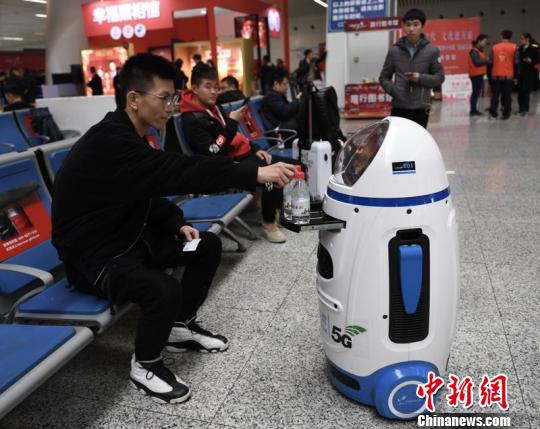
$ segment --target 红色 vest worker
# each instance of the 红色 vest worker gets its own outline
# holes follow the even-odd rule
[[[485,75],[487,72],[487,65],[485,64],[478,66],[473,62],[471,55],[469,55],[468,60],[468,64],[469,76],[471,77]],[[480,59],[480,60],[484,62],[486,61],[486,57],[485,53],[478,48],[474,47],[470,52],[475,51]]]
[[[517,47],[513,42],[503,41],[493,45],[493,63],[492,76],[496,78],[505,78],[512,79],[514,76],[514,60]]]

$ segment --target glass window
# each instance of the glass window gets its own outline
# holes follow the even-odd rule
[[[337,181],[347,186],[353,186],[362,175],[377,153],[383,142],[389,127],[389,121],[381,121],[360,130],[346,141],[336,160],[334,171],[334,175]]]

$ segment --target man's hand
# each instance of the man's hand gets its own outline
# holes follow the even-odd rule
[[[302,96],[303,95],[302,92],[300,92],[296,95],[296,99],[298,99],[299,100]]]
[[[293,177],[295,173],[295,169],[294,165],[288,164],[281,162],[271,165],[258,168],[257,182],[262,184],[270,182],[275,184],[279,187],[283,186],[290,182]]]
[[[195,239],[199,238],[199,231],[196,229],[188,225],[184,225],[179,230],[181,234],[185,237],[185,241],[189,242]]]
[[[247,106],[246,104],[238,109],[230,112],[229,115],[230,118],[238,122],[242,121],[244,117],[244,112]]]
[[[418,82],[420,79],[420,73],[416,72],[408,72],[404,74],[408,80],[414,82]]]
[[[271,155],[267,152],[261,149],[262,150],[257,151],[255,154],[258,158],[264,161],[268,165],[270,165],[272,161],[272,155]]]

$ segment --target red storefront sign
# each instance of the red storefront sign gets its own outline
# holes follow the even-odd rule
[[[114,1],[93,2],[82,5],[84,30],[87,37],[109,35],[116,40],[123,36],[130,39],[134,35],[138,37],[143,37],[147,30],[154,30],[173,27],[172,9],[171,0],[149,0],[145,1],[129,0],[118,0]]]
[[[391,107],[391,96],[385,93],[385,92],[379,83],[367,83],[363,84],[350,84],[345,86],[345,108],[344,115],[346,119],[361,118],[382,118],[390,115]]]
[[[468,58],[469,52],[472,48],[472,41],[476,38],[480,31],[480,18],[464,18],[460,19],[448,19],[428,20],[424,29],[424,33],[430,42],[440,49],[441,59],[446,75],[463,74],[468,74]]]
[[[347,32],[374,31],[379,30],[401,29],[401,21],[399,17],[379,17],[381,18],[361,19],[347,20],[344,24],[344,30]]]

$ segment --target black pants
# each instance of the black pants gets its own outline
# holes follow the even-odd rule
[[[397,108],[393,107],[391,111],[391,116],[402,117],[413,121],[425,128],[427,128],[429,117],[429,109],[407,109]]]
[[[501,98],[501,102],[503,110],[503,116],[506,117],[510,116],[511,112],[511,108],[512,98],[511,98],[513,82],[512,79],[498,79],[492,78],[492,95],[491,99],[490,112],[492,116],[497,117],[498,111],[499,101],[499,97]]]
[[[200,232],[201,241],[194,252],[182,252],[183,243],[177,243],[172,239],[161,246],[153,246],[142,240],[136,245],[130,253],[116,260],[112,267],[110,288],[113,302],[118,303],[132,302],[141,306],[142,314],[137,327],[135,342],[135,355],[137,360],[150,360],[158,358],[168,339],[174,321],[186,321],[193,318],[206,297],[221,258],[221,241],[214,233]],[[185,271],[181,282],[163,272],[163,268],[185,266]],[[113,275],[116,268],[119,274]]]
[[[261,200],[262,220],[267,223],[271,223],[275,221],[276,217],[276,210],[281,208],[283,204],[283,190],[274,186],[269,192],[265,185],[262,193]],[[300,164],[299,161],[274,155],[272,155],[272,164],[282,162],[292,164]],[[239,161],[242,162],[252,162],[256,163],[260,166],[265,166],[266,163],[253,154],[252,154],[247,157]]]
[[[470,112],[472,113],[478,111],[477,108],[477,102],[479,97],[482,90],[483,84],[484,78],[483,80],[483,75],[478,75],[480,76],[471,76],[470,78],[472,86],[472,92],[470,100]]]
[[[524,82],[523,80],[518,83],[518,94],[519,112],[529,112],[530,102],[530,94],[533,89],[534,85],[533,83]]]

